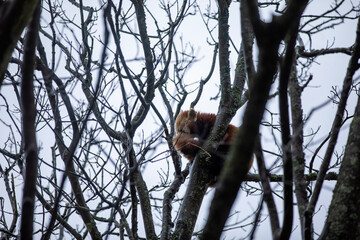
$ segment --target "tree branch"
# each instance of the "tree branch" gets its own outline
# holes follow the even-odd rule
[[[289,39],[286,45],[286,50],[285,55],[281,62],[280,70],[279,85],[279,100],[280,120],[282,144],[283,157],[284,179],[284,207],[283,222],[281,231],[278,239],[289,239],[292,230],[293,216],[293,165],[292,152],[290,140],[290,124],[289,115],[288,92],[288,86],[290,75],[294,61],[296,40],[298,31],[298,25],[300,21],[300,17],[297,23],[293,27],[289,29],[288,33]]]
[[[269,175],[267,170],[265,167],[264,158],[261,143],[260,137],[259,137],[256,144],[255,151],[259,172],[259,176],[256,176],[248,174],[245,179],[246,182],[247,180],[246,179],[253,177],[258,177],[261,181],[262,187],[264,192],[263,195],[263,200],[266,202],[270,218],[271,227],[273,236],[275,236],[279,230],[280,228],[279,219],[276,207],[275,201],[274,201],[271,188],[270,183],[274,180],[273,175]],[[280,177],[281,181],[282,181],[282,176]]]
[[[0,56],[0,90],[2,85],[2,84],[7,67],[8,63],[14,48],[24,29],[28,24],[32,18],[39,1],[37,0],[13,0],[15,1],[10,1],[3,5],[2,6],[3,9],[0,9],[0,52],[2,53]]]
[[[303,214],[305,210],[308,203],[308,199],[306,189],[308,184],[306,182],[304,178],[305,164],[305,159],[303,145],[303,127],[304,127],[302,106],[301,97],[302,90],[298,82],[296,67],[296,60],[294,56],[293,63],[292,72],[289,81],[289,92],[291,105],[292,127],[292,131],[293,133],[291,143],[292,143],[293,165],[295,189],[296,198],[297,198],[299,217],[300,215],[300,224],[302,231],[302,235],[303,237],[304,223],[304,216]]]
[[[40,4],[39,2],[32,17],[26,37],[25,43],[24,58],[22,69],[21,96],[21,101],[23,113],[22,116],[24,145],[25,161],[26,165],[25,170],[25,176],[24,183],[21,219],[20,236],[21,239],[32,239],[33,233],[35,198],[37,174],[38,170],[38,152],[36,138],[35,120],[36,118],[36,108],[35,104],[33,79],[35,60],[35,52],[39,26],[40,22]]]
[[[240,6],[241,20],[241,27],[242,45],[244,53],[245,59],[246,71],[248,78],[249,79],[253,79],[253,76],[255,72],[255,69],[253,59],[253,53],[254,35],[251,23],[248,15],[248,11],[247,2],[243,0]]]

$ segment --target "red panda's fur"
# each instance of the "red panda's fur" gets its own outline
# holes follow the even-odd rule
[[[215,114],[197,112],[193,109],[182,112],[177,117],[175,124],[175,129],[178,134],[174,137],[173,144],[176,150],[181,153],[192,163],[197,153],[201,150],[204,143],[208,137],[215,122],[216,118]],[[219,175],[225,160],[230,150],[232,142],[235,138],[238,128],[231,124],[229,124],[223,138],[220,142],[216,152],[214,153],[209,153],[209,162],[211,162],[213,172],[215,176]],[[248,170],[252,167],[253,158],[248,166]]]

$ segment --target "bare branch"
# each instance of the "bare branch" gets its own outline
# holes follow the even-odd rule
[[[270,179],[268,178],[269,174],[266,168],[265,169],[264,158],[260,139],[259,137],[255,150],[255,153],[259,170],[259,177],[261,181],[264,193],[263,194],[263,198],[267,205],[267,206],[269,213],[272,232],[273,236],[276,236],[278,230],[279,231],[280,230],[279,219],[274,199],[272,193],[270,182],[274,180],[270,174]],[[252,176],[248,174],[246,178],[247,179]],[[282,176],[280,181],[282,181]]]
[[[29,26],[29,29],[26,36],[25,49],[23,65],[21,91],[21,96],[23,111],[22,121],[23,123],[24,149],[26,166],[25,171],[25,180],[23,192],[22,211],[20,234],[21,239],[32,239],[33,230],[35,199],[38,159],[38,152],[36,138],[35,122],[36,114],[36,110],[34,92],[33,76],[35,61],[35,52],[39,26],[40,16],[40,4],[37,4],[37,6]]]

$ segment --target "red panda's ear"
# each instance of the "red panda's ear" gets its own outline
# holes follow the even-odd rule
[[[197,120],[197,113],[192,107],[189,111],[188,116],[188,120],[194,122]]]

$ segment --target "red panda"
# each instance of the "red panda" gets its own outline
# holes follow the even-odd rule
[[[175,129],[177,133],[173,141],[174,148],[192,163],[197,153],[201,150],[204,143],[209,136],[216,119],[216,114],[204,113],[197,112],[193,109],[182,112],[177,117],[175,124]],[[215,176],[219,175],[225,160],[230,150],[232,142],[235,138],[238,128],[231,124],[229,124],[223,138],[220,142],[216,152],[214,153],[209,153],[210,170]],[[249,162],[248,170],[252,167],[253,159]]]

